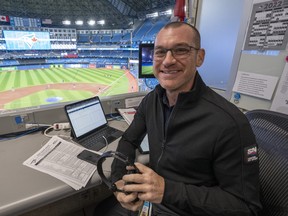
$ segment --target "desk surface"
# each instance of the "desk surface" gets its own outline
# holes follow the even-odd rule
[[[30,168],[23,165],[22,163],[37,151],[45,144],[47,143],[50,138],[45,136],[42,133],[38,132],[37,133],[24,136],[20,138],[14,139],[8,141],[0,142],[0,168],[1,172],[0,177],[0,215],[17,215],[39,207],[74,194],[80,192],[75,190],[63,182],[49,175]],[[101,179],[96,171],[85,189],[101,184]],[[113,121],[108,124],[110,125],[124,131],[127,127],[126,121]],[[119,141],[117,140],[108,145],[108,150],[115,150]],[[110,164],[105,164],[104,170],[110,170]]]

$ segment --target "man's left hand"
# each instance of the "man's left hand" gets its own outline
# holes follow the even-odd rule
[[[141,200],[149,201],[153,203],[161,203],[163,198],[165,185],[165,182],[163,177],[159,175],[150,168],[140,163],[134,163],[140,172],[141,173],[134,174],[130,174],[124,175],[122,179],[129,184],[126,184],[123,188],[124,191],[131,192],[138,192],[138,198]]]

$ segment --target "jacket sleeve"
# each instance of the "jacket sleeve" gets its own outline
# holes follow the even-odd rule
[[[193,185],[175,181],[171,179],[165,179],[165,188],[164,197],[162,203],[182,215],[184,215],[183,211],[190,215],[232,216],[245,216],[256,215],[261,207],[259,196],[259,165],[257,159],[249,161],[247,157],[247,151],[254,148],[256,144],[252,130],[248,124],[244,124],[239,128],[231,127],[224,129],[222,134],[219,134],[217,143],[214,150],[214,156],[212,163],[214,174],[218,184],[213,186]]]
[[[140,111],[140,105],[134,117],[134,119],[128,128],[124,133],[121,138],[118,145],[117,150],[127,156],[129,159],[134,161],[135,159],[136,150],[140,145],[142,141],[146,134],[146,130],[145,121]],[[112,182],[115,182],[122,178],[123,175],[127,173],[124,163],[118,160],[114,160],[112,164],[111,175]]]

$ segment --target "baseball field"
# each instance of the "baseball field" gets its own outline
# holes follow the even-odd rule
[[[2,71],[0,73],[0,110],[8,110],[43,105],[84,99],[95,95],[102,96],[112,95],[138,91],[138,86],[137,81],[132,74],[130,74],[129,70],[116,69],[94,68],[45,68],[47,69],[24,70]]]
[[[153,66],[142,66],[142,74],[145,75],[149,75],[153,74]]]

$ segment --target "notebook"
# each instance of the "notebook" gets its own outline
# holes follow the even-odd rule
[[[64,106],[65,112],[68,118],[71,128],[72,132],[73,140],[86,148],[96,151],[98,151],[115,140],[122,136],[123,132],[115,128],[108,126],[108,122],[101,104],[101,102],[98,96],[96,96],[91,98],[83,100]]]

